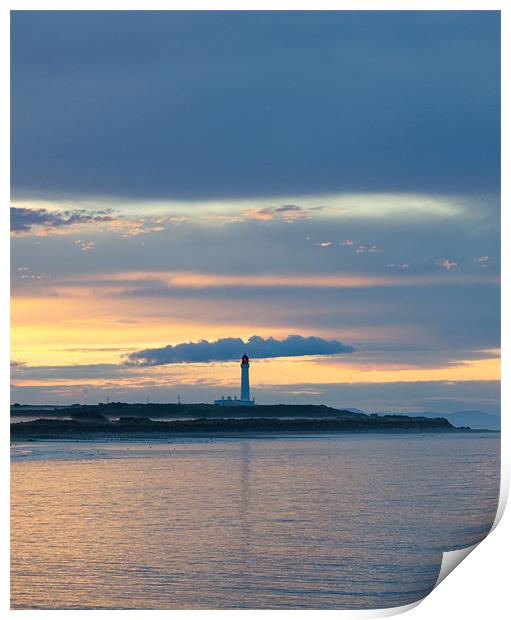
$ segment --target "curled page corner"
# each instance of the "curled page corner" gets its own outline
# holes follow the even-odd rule
[[[483,540],[472,545],[461,549],[443,553],[441,565],[438,577],[434,587],[435,589]],[[491,534],[500,521],[507,503],[509,492],[509,479],[507,469],[501,466],[501,480],[499,500],[498,505],[493,524],[487,535]]]
[[[418,600],[404,605],[392,607],[376,609],[341,610],[342,614],[349,615],[354,618],[366,619],[390,617],[402,614],[418,606],[424,599],[418,599]]]
[[[470,546],[456,550],[443,552],[440,570],[436,581],[433,590],[469,555],[480,543],[480,541]],[[378,617],[384,617],[398,615],[407,611],[419,605],[424,599],[418,599],[417,601],[403,606],[390,608],[385,610],[378,610]],[[495,527],[495,523],[492,529]]]
[[[435,589],[479,544],[478,542],[473,545],[460,549],[452,551],[444,552],[443,553],[441,565],[438,577],[434,587]]]
[[[487,537],[470,546],[456,550],[443,552],[439,574],[432,591],[481,543]],[[356,610],[352,612],[353,616],[357,615],[360,618],[378,618],[396,616],[411,610],[420,604],[425,598],[421,598],[416,601],[405,605],[381,609],[365,610]],[[507,501],[509,493],[509,480],[506,468],[501,468],[501,481],[499,501],[493,524],[487,536],[493,531],[501,520]]]
[[[383,610],[379,610],[378,617],[389,617],[399,615],[409,611],[417,606],[421,603],[423,599],[418,599],[418,600],[408,604],[400,606],[389,608]]]

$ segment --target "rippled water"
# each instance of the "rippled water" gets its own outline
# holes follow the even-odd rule
[[[484,537],[493,522],[499,491],[499,434],[477,435],[352,435],[196,440],[181,440],[170,443],[124,442],[44,442],[16,444],[12,447],[11,591],[14,608],[377,608],[401,605],[420,599],[432,589],[438,574],[442,551],[470,545]]]

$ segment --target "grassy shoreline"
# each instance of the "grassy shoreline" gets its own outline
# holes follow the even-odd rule
[[[231,435],[242,436],[248,433],[261,433],[267,435],[317,433],[396,433],[467,432],[468,429],[458,429],[443,418],[415,418],[404,416],[387,416],[345,415],[341,414],[335,417],[282,419],[272,418],[206,418],[166,421],[155,421],[148,418],[122,417],[116,421],[97,416],[69,420],[57,419],[39,419],[28,422],[11,423],[11,440],[61,439],[128,438],[169,438],[186,435],[196,436]]]

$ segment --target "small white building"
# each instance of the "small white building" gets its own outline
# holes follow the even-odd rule
[[[225,398],[224,396],[220,399],[214,401],[214,404],[218,406],[231,407],[244,406],[242,407],[251,406],[255,406],[255,400],[250,398],[249,371],[250,362],[247,354],[243,354],[241,361],[241,395],[240,399],[229,396]]]

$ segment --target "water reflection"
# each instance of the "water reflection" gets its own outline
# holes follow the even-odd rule
[[[250,562],[251,525],[249,516],[250,512],[250,442],[246,440],[240,440],[240,494],[239,523],[241,532],[240,549],[240,554],[242,569],[245,574],[249,572]]]
[[[60,442],[17,444],[13,451],[11,548],[12,605],[16,608],[293,608],[377,608],[406,604],[426,595],[436,580],[442,551],[471,544],[482,538],[492,525],[499,492],[499,435],[433,436],[399,436],[395,435],[222,440],[204,442],[181,440],[172,443]]]

